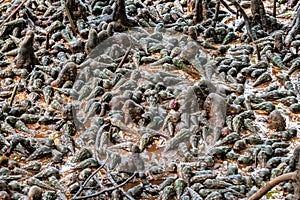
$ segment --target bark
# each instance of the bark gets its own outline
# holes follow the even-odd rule
[[[115,21],[119,22],[123,25],[128,26],[132,26],[136,25],[136,23],[135,21],[128,18],[126,14],[125,1],[126,0],[117,0],[116,2],[116,6],[113,13],[112,18],[113,21]]]
[[[297,171],[296,172],[294,178],[293,176],[294,182],[293,184],[294,188],[294,199],[300,199],[300,147],[297,147],[294,152],[293,157],[294,164],[296,168]]]
[[[248,200],[258,200],[264,196],[268,191],[278,184],[285,181],[292,180],[293,180],[294,176],[295,176],[296,172],[292,172],[290,173],[284,174],[266,183],[266,185],[264,186],[249,198]]]
[[[194,8],[194,15],[193,20],[195,24],[200,23],[203,19],[203,9],[202,0],[196,0]]]
[[[263,2],[260,0],[251,0],[251,12],[255,22],[257,22],[261,23],[263,31],[267,31],[267,19],[265,11]],[[277,0],[273,0],[275,1]]]
[[[290,164],[291,170],[296,170],[296,171],[284,174],[266,183],[266,185],[264,186],[249,198],[248,200],[258,200],[264,196],[268,191],[278,184],[282,182],[291,180],[293,181],[294,191],[294,199],[298,200],[299,198],[300,200],[300,147],[297,147],[294,151],[293,158]]]

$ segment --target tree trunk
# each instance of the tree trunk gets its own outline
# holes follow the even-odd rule
[[[196,0],[194,8],[194,13],[193,20],[195,24],[200,23],[203,19],[203,9],[202,0]]]
[[[126,14],[126,9],[125,0],[116,0],[116,6],[113,13],[112,18],[113,22],[114,21],[120,22],[122,25],[129,26],[133,26],[137,23],[133,20],[129,19],[128,18]]]

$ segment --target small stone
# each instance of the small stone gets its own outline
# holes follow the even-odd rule
[[[269,169],[267,168],[263,168],[259,170],[258,175],[264,180],[268,180],[270,178],[270,174],[271,174]]]
[[[292,184],[288,182],[284,184],[283,187],[284,191],[288,193],[294,193],[294,188]]]
[[[239,151],[245,149],[247,144],[246,145],[246,140],[245,139],[241,139],[241,140],[236,141],[233,146],[233,150]]]
[[[239,164],[252,164],[254,161],[253,157],[251,156],[240,155],[238,159]]]
[[[33,186],[29,189],[28,196],[31,200],[40,200],[42,197],[42,189],[40,187],[36,186]]]
[[[227,176],[231,175],[238,174],[238,166],[235,164],[233,163],[229,165],[226,173]]]
[[[0,191],[0,199],[3,200],[10,200],[10,198],[9,194],[5,191]]]
[[[283,116],[280,111],[276,110],[272,111],[268,117],[269,127],[268,125],[269,129],[274,129],[276,131],[284,131],[286,128],[286,120]]]
[[[204,199],[207,200],[222,200],[223,198],[221,194],[219,192],[215,191],[211,193]]]

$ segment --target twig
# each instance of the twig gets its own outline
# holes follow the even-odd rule
[[[276,18],[276,0],[273,0],[273,17]]]
[[[97,133],[96,139],[94,147],[94,151],[95,155],[97,161],[100,162],[99,156],[99,152],[96,150],[99,148],[100,138],[103,131],[107,126],[110,126],[107,124],[103,124],[105,125],[102,125],[99,129]],[[114,180],[110,173],[110,172],[109,168],[105,165],[104,164],[104,168],[107,174],[107,176],[110,182],[115,186],[117,186],[117,184]],[[119,189],[123,194],[125,196],[130,200],[134,200],[134,198],[129,195],[123,188],[119,188]]]
[[[300,6],[298,10],[297,9],[297,14],[295,18],[293,20],[291,28],[286,36],[285,40],[284,43],[285,41],[285,45],[288,49],[289,48],[292,41],[295,35],[297,34],[299,25],[300,23]]]
[[[16,95],[17,90],[18,86],[18,83],[17,83],[14,88],[11,96],[9,100],[9,106],[12,106],[12,104]]]
[[[104,169],[106,170],[108,178],[113,184],[115,186],[117,186],[117,184],[111,175],[109,171],[108,167],[105,166]],[[130,200],[136,200],[128,194],[123,188],[120,188],[120,190],[123,194],[124,195]],[[133,175],[136,175],[137,171],[136,173],[135,171]]]
[[[228,11],[229,11],[233,14],[237,14],[237,12],[236,12],[232,9],[230,7],[224,0],[220,0],[220,1]]]
[[[5,24],[8,20],[9,22],[9,20],[12,16],[16,14],[16,13],[27,1],[28,0],[23,0],[25,1],[21,2],[19,6],[13,11],[12,12],[1,24],[0,27],[4,26],[2,25]]]
[[[71,199],[71,200],[76,199],[76,198],[82,191],[91,178],[100,171],[101,167],[102,169],[106,163],[108,159],[108,153],[107,156],[103,164],[94,171],[85,181],[81,186],[80,188],[76,193]]]
[[[74,34],[75,36],[76,34],[76,27],[72,18],[68,7],[66,3],[64,3],[64,7],[65,11],[70,23],[72,30]]]
[[[100,191],[96,193],[90,195],[79,197],[73,198],[73,200],[83,199],[87,199],[93,197],[98,196],[103,193],[111,191],[119,188],[125,185],[126,184],[136,176],[137,172],[133,172],[135,173],[131,176],[125,181],[120,184],[113,187],[107,188]]]
[[[217,24],[218,16],[219,16],[220,4],[220,0],[218,0],[216,5],[215,8],[215,13],[213,21],[215,21],[215,26]]]
[[[48,50],[49,48],[49,40],[50,34],[48,31],[46,34],[46,44],[45,49]]]
[[[259,48],[257,44],[255,46],[256,48],[257,58],[259,62],[261,60],[261,56]]]
[[[295,175],[296,175],[296,172],[292,172],[290,173],[284,174],[266,183],[266,185],[264,186],[249,198],[248,200],[258,200],[262,197],[272,188],[281,182],[291,180],[293,180]]]
[[[130,45],[130,46],[124,55],[122,59],[117,67],[117,69],[122,67],[125,62],[125,61],[127,58],[129,54],[132,47],[132,45]]]

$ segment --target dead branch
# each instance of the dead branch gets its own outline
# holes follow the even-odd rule
[[[12,104],[16,95],[18,87],[18,84],[16,84],[14,88],[11,96],[9,100],[9,106],[12,106]]]
[[[276,18],[276,0],[273,0],[273,17]]]
[[[75,36],[76,34],[76,27],[73,20],[69,9],[66,3],[64,3],[64,7],[66,14],[66,15],[69,20],[71,27],[71,28],[73,32]]]
[[[103,168],[106,170],[108,179],[112,182],[115,187],[117,186],[117,184],[111,175],[110,172],[109,168],[106,166]],[[119,187],[118,187],[119,189],[123,194],[125,196],[130,200],[134,200],[134,198],[126,192],[123,188]],[[137,173],[136,170],[132,176],[134,177]]]
[[[86,199],[93,197],[99,196],[100,194],[114,190],[119,188],[125,185],[126,184],[136,176],[137,172],[133,172],[135,173],[131,176],[125,181],[120,184],[113,187],[107,188],[100,191],[96,193],[90,195],[84,196],[73,198],[72,198],[73,200]]]
[[[108,159],[108,153],[107,156],[103,164],[94,171],[84,182],[80,187],[80,188],[76,193],[71,199],[72,200],[76,199],[78,195],[82,192],[86,185],[93,176],[97,174],[100,170],[101,169],[103,168],[106,163]]]
[[[202,21],[203,19],[203,9],[202,0],[196,0],[194,7],[194,13],[193,20],[195,24],[196,24]]]
[[[235,15],[236,14],[238,13],[236,12],[232,9],[230,7],[224,0],[220,0],[220,1],[226,9],[230,12]]]
[[[109,126],[108,124],[103,124],[99,129],[97,133],[96,139],[94,147],[94,153],[97,161],[100,163],[100,157],[98,149],[99,149],[100,138],[102,133],[105,128]],[[110,173],[110,172],[109,168],[105,165],[102,167],[105,169],[107,176],[107,177],[112,184],[113,184],[116,188],[117,184]],[[130,200],[134,200],[134,198],[129,195],[124,189],[120,187],[119,189],[123,194],[125,196]],[[136,175],[136,174],[137,173],[133,174]]]
[[[297,14],[292,23],[292,27],[286,36],[285,41],[284,41],[287,48],[289,48],[292,41],[294,37],[298,32],[298,30],[300,23],[300,6],[297,11]]]
[[[129,54],[132,47],[132,45],[130,45],[130,46],[127,50],[119,64],[118,63],[117,69],[122,67],[125,62],[125,61],[127,58]]]
[[[134,20],[130,19],[127,17],[125,7],[126,9],[125,0],[116,0],[116,5],[112,15],[112,20],[115,21],[119,22],[123,25],[128,26],[133,26],[137,23]]]
[[[280,176],[279,176],[272,180],[266,183],[266,185],[264,186],[249,198],[248,200],[258,200],[262,197],[271,189],[278,184],[282,182],[290,180],[294,180],[294,178],[296,174],[296,172],[292,172],[290,173],[284,174]]]
[[[21,2],[19,6],[13,11],[12,12],[1,24],[0,27],[4,26],[2,25],[4,24],[10,20],[10,18],[16,14],[17,11],[18,13],[18,10],[28,1],[24,0],[25,1]]]

